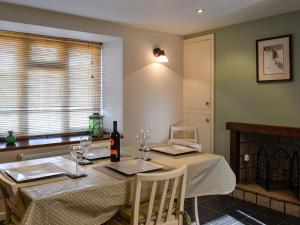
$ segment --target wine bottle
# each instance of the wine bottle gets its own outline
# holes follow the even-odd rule
[[[111,158],[111,162],[119,162],[120,160],[120,135],[118,131],[117,130],[117,121],[114,121],[113,124],[113,131],[110,136],[110,142]]]

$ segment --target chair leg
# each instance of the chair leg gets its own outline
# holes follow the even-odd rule
[[[191,224],[196,225],[200,225],[199,219],[198,208],[198,202],[197,197],[194,197],[193,200],[193,209],[194,219],[195,221]]]

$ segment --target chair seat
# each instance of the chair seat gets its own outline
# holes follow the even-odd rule
[[[131,206],[127,206],[127,207],[121,209],[118,213],[116,217],[116,219],[124,224],[130,224],[131,214]],[[146,221],[147,214],[148,210],[149,202],[145,202],[140,204],[139,215],[139,224],[144,224]],[[155,221],[157,217],[159,209],[160,203],[160,201],[155,201],[153,207],[151,219],[151,221]],[[169,200],[168,198],[165,202],[164,206],[164,210],[162,214],[162,219],[164,222],[167,216],[167,211],[169,204]],[[175,212],[175,202],[172,209],[172,214],[176,213]]]

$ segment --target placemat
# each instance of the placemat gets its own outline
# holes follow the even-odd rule
[[[187,158],[185,157],[195,156],[203,154],[202,152],[197,152],[187,153],[175,156],[165,153],[156,151],[154,150],[150,150],[149,153],[154,154],[162,155],[165,156],[176,159]]]
[[[25,182],[18,183],[16,182],[3,171],[1,169],[0,174],[0,176],[4,177],[7,181],[15,186],[19,187],[17,188],[22,188],[26,187],[39,185],[51,183],[57,182],[65,180],[69,180],[70,179],[69,177],[65,175],[63,176],[59,176],[44,178],[34,180]]]
[[[123,180],[128,179],[134,177],[134,175],[128,176],[124,174],[120,173],[109,168],[104,165],[100,166],[98,166],[93,168],[93,169],[98,171],[104,173],[104,174],[117,179],[119,180]]]
[[[63,155],[63,157],[67,159],[75,162],[76,161],[72,158],[71,154],[66,154],[68,155]],[[109,160],[109,157],[105,157],[107,158],[95,159],[90,161],[95,162],[100,161],[104,160],[102,161],[107,160]],[[132,157],[131,155],[125,154],[121,154],[121,157],[122,159]]]
[[[107,175],[115,178],[121,180],[128,179],[134,177],[134,175],[126,175],[124,174],[109,168],[104,165],[95,167],[92,168]],[[164,166],[162,169],[158,170],[157,170],[146,172],[143,173],[156,173],[165,172],[173,169],[175,169],[169,166],[163,165],[165,164],[158,163],[154,161],[153,162],[155,163]]]

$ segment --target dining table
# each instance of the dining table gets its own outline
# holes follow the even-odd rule
[[[39,180],[21,183],[16,183],[6,175],[3,170],[46,163],[52,163],[70,173],[74,172],[75,168],[75,161],[68,155],[22,161],[0,164],[0,179],[10,179],[10,184],[17,188],[25,207],[25,213],[21,221],[21,225],[99,225],[104,223],[110,219],[123,207],[130,204],[132,199],[134,187],[134,176],[127,176],[110,169],[105,166],[110,163],[110,158],[95,160],[93,164],[81,166],[81,170],[88,176],[76,179],[72,179],[67,176]],[[167,169],[178,168],[187,164],[187,181],[186,198],[194,198],[194,213],[198,214],[197,199],[198,196],[215,195],[222,195],[231,193],[234,189],[236,184],[236,179],[234,174],[224,157],[220,155],[198,152],[176,156],[169,155],[153,151],[149,151],[149,156],[152,162],[162,165]],[[136,158],[139,154],[138,146],[121,147],[121,161]],[[196,224],[200,222],[196,215]],[[147,190],[142,192],[147,196]],[[154,144],[151,146],[159,146],[159,144]]]

